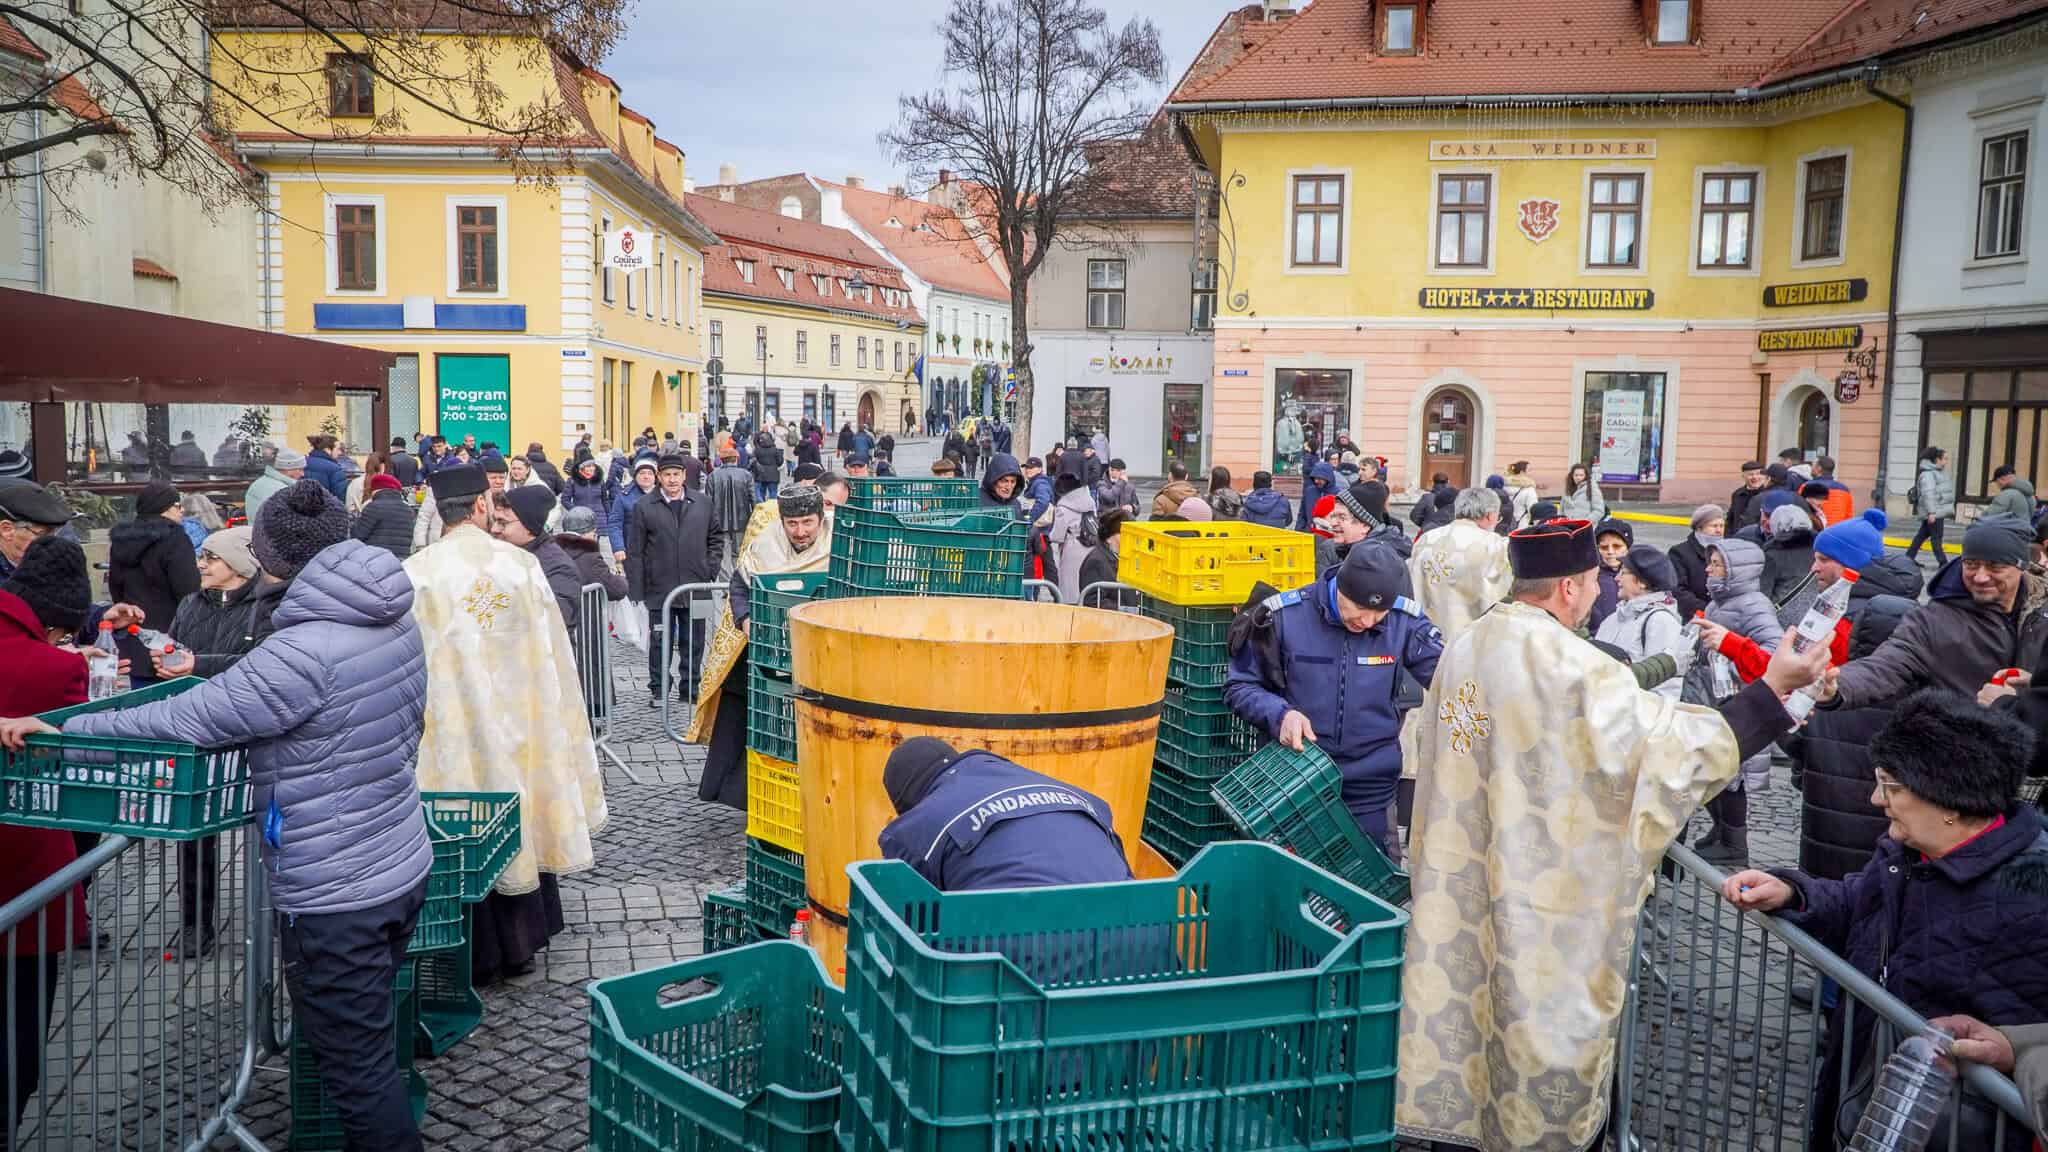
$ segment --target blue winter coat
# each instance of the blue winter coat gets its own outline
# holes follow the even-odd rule
[[[1314,506],[1323,496],[1333,494],[1336,490],[1335,472],[1328,464],[1318,462],[1310,469],[1297,512],[1295,528],[1299,531],[1309,531]]]
[[[1426,688],[1444,648],[1442,635],[1415,603],[1403,596],[1377,626],[1360,634],[1348,631],[1335,611],[1335,574],[1329,579],[1269,598],[1280,660],[1284,662],[1285,697],[1274,692],[1260,644],[1248,643],[1233,655],[1224,696],[1234,712],[1270,738],[1277,738],[1283,714],[1293,709],[1306,715],[1320,749],[1335,761],[1344,778],[1344,798],[1355,815],[1382,814],[1392,798],[1401,771],[1399,673],[1404,670]]]
[[[607,492],[602,478],[586,482],[579,476],[566,481],[559,497],[560,506],[565,510],[581,507],[589,509],[598,523],[605,523],[608,517]]]
[[[620,489],[611,506],[608,522],[608,533],[613,553],[626,551],[626,529],[633,509],[643,494],[636,484],[630,483]]]
[[[1774,871],[1798,893],[1782,914],[1926,1018],[1963,1013],[1998,1026],[2048,1022],[2048,839],[2035,808],[2022,804],[2006,815],[2006,822],[1934,861],[1885,837],[1862,872],[1836,882],[1789,870]],[[1838,1008],[1831,1032],[1834,1038],[1819,1076],[1813,1148],[1831,1148],[1840,1071],[1846,1061],[1853,1085],[1864,1068],[1873,1014],[1859,1007],[1846,1042],[1842,1008]],[[2016,1131],[2006,1147],[2023,1150],[2031,1142],[2025,1131]]]
[[[304,477],[314,479],[335,496],[337,502],[345,503],[349,478],[339,461],[323,452],[318,450],[307,453]]]
[[[204,540],[210,533],[194,519],[188,517],[180,523],[185,534],[192,544],[195,554],[202,550]]]
[[[963,752],[931,785],[924,796],[883,830],[878,840],[884,857],[905,861],[943,892],[1127,881],[1131,876],[1108,804],[1092,794],[984,751]]]
[[[1022,498],[1029,505],[1025,518],[1034,523],[1053,505],[1054,499],[1053,483],[1051,477],[1042,472],[1039,476],[1026,481]]]
[[[1285,495],[1270,488],[1255,489],[1245,495],[1241,520],[1281,529],[1289,528],[1293,513],[1289,500]]]
[[[277,908],[291,914],[328,914],[375,906],[395,899],[423,882],[432,862],[414,770],[426,699],[426,672],[421,640],[411,614],[414,587],[391,553],[350,539],[321,551],[291,582],[272,619],[275,631],[230,668],[177,696],[125,710],[84,715],[67,722],[66,731],[82,735],[177,740],[208,748],[247,746],[258,821],[275,805],[281,825],[274,839],[266,832],[264,849]]]

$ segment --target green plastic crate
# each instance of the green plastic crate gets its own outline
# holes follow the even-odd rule
[[[1195,688],[1218,688],[1226,682],[1230,662],[1228,631],[1236,610],[1230,607],[1188,607],[1170,604],[1149,595],[1139,601],[1142,615],[1170,624],[1175,633],[1170,656],[1168,675],[1169,682]]]
[[[1389,903],[1403,906],[1409,899],[1409,876],[1395,867],[1372,837],[1365,834],[1343,801],[1341,773],[1327,755],[1311,744],[1298,753],[1274,742],[1215,785],[1212,793],[1226,817],[1249,837],[1277,845],[1332,872]]]
[[[865,513],[856,524],[834,524],[829,592],[833,597],[891,595],[937,595],[1021,599],[1028,568],[1029,524],[1006,511],[997,512]]]
[[[787,614],[791,608],[825,594],[830,574],[823,571],[760,576],[754,578],[749,598],[748,646],[752,667],[787,679],[793,674],[792,651],[787,624]]]
[[[746,862],[746,893],[749,923],[764,937],[774,939],[787,938],[798,910],[808,906],[803,856],[752,837],[747,839]]]
[[[1223,687],[1191,687],[1170,682],[1165,689],[1161,716],[1163,723],[1173,726],[1176,730],[1199,737],[1221,737],[1231,735],[1242,723],[1226,702]]]
[[[481,1023],[484,1005],[473,986],[472,951],[468,946],[426,953],[414,960],[417,970],[417,1026],[414,1032],[416,1054],[435,1058],[444,1054],[468,1035]],[[473,929],[473,910],[465,910],[465,938]]]
[[[1405,913],[1268,844],[1210,846],[1175,878],[1118,884],[941,894],[902,861],[852,863],[841,1147],[861,1152],[1108,1148],[1237,1151],[1391,1149]],[[1340,932],[1308,910],[1311,901],[1328,905],[1350,928]]]
[[[835,512],[835,532],[842,517],[875,511],[891,513],[977,511],[981,506],[980,481],[969,478],[953,478],[849,477],[847,503]]]
[[[186,841],[226,830],[247,821],[250,799],[248,762],[241,748],[205,750],[183,742],[58,734],[31,737],[23,752],[0,752],[0,823]],[[59,728],[72,717],[124,710],[175,696],[204,682],[185,676],[96,701],[40,713],[39,718]]]
[[[748,747],[776,760],[793,763],[797,760],[794,688],[790,682],[770,677],[757,668],[748,672]]]
[[[1180,780],[1170,769],[1156,767],[1149,787],[1142,834],[1168,861],[1177,865],[1185,864],[1211,843],[1240,839],[1238,831],[1207,791],[1207,785]]]
[[[1155,754],[1158,764],[1179,774],[1184,781],[1208,784],[1225,776],[1256,751],[1265,740],[1262,732],[1232,717],[1230,723],[1216,725],[1224,730],[1216,735],[1206,735],[1184,730],[1163,715],[1158,730]]]
[[[759,941],[759,934],[753,929],[749,915],[745,883],[730,888],[706,894],[702,903],[703,951],[706,955]]]
[[[295,1034],[289,1053],[289,1094],[292,1118],[288,1141],[289,1152],[343,1152],[346,1144],[338,1113],[319,1076],[318,1067],[308,1045]],[[414,1065],[411,1037],[416,1024],[418,1001],[414,986],[415,974],[412,961],[401,965],[394,986],[394,1041],[399,1067],[406,1077],[415,1123],[424,1122],[427,1104],[427,1084]]]
[[[842,1097],[840,1063],[845,1044],[842,999],[813,950],[787,941],[771,941],[598,982],[590,985],[590,1149],[600,1152],[828,1152]],[[677,991],[698,993],[679,1000]]]
[[[429,952],[465,946],[467,942],[467,910],[462,897],[462,873],[457,866],[444,867],[438,856],[428,875],[427,894],[408,946],[408,955],[416,957]]]
[[[484,900],[522,845],[520,799],[517,793],[422,792],[423,811],[434,848],[436,869],[451,868],[458,872],[462,901],[473,903]]]

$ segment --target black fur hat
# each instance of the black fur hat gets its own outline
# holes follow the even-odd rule
[[[1964,816],[1986,819],[2006,812],[2016,801],[2022,777],[2033,756],[2034,735],[2029,728],[2002,713],[1986,709],[1959,694],[1931,688],[1914,694],[1897,707],[1883,729],[1870,741],[1872,765],[1885,771],[1921,800]]]

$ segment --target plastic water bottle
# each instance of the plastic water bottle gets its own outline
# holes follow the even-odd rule
[[[1808,609],[1797,627],[1794,639],[1795,650],[1804,652],[1817,645],[1825,646],[1831,643],[1838,623],[1845,615],[1858,574],[1845,569],[1841,578],[1822,593]]]
[[[1849,1145],[1849,1152],[1920,1152],[1928,1146],[1953,1086],[1954,1072],[1939,1059],[1949,1052],[1952,1038],[1936,1028],[1904,1040],[1887,1061]]]
[[[116,695],[119,657],[114,644],[111,622],[101,621],[95,641],[87,657],[89,674],[88,695],[90,700],[104,699]]]
[[[811,911],[807,908],[802,908],[797,911],[790,930],[790,939],[796,943],[808,945],[808,930],[811,919]]]
[[[151,629],[143,628],[138,634],[143,644],[153,656],[161,658],[161,662],[172,667],[183,666],[190,651],[168,634]]]

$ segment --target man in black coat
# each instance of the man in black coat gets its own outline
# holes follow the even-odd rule
[[[574,561],[546,529],[547,520],[557,506],[542,486],[523,485],[493,495],[490,531],[495,537],[530,552],[540,564],[572,641],[572,650],[581,651],[573,642],[580,623],[582,579]]]
[[[350,538],[388,550],[396,559],[403,560],[411,555],[418,508],[402,490],[400,478],[388,473],[370,477],[365,483],[367,498],[350,529]]]
[[[1762,511],[1759,502],[1771,488],[1770,479],[1760,462],[1752,460],[1742,465],[1743,485],[1731,494],[1727,510],[1726,533],[1731,536],[1745,528],[1757,525],[1761,521]]]
[[[709,499],[687,491],[685,464],[681,454],[668,454],[658,460],[658,488],[637,502],[628,521],[626,566],[630,599],[647,605],[653,622],[659,627],[661,606],[669,593],[682,585],[716,582],[726,539]],[[664,669],[661,636],[654,635],[649,643],[649,689],[658,703]],[[680,648],[686,604],[671,613],[671,652]],[[699,668],[704,637],[701,629],[691,629],[689,670]],[[679,682],[678,691],[687,691],[688,684]]]

